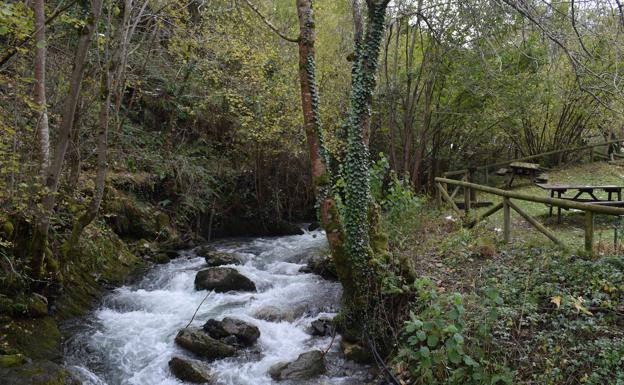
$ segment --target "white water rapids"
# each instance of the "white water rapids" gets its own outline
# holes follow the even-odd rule
[[[243,259],[244,264],[233,267],[256,283],[258,293],[210,293],[195,317],[192,326],[201,326],[210,318],[221,319],[227,316],[241,319],[257,326],[262,334],[256,346],[244,351],[237,357],[220,360],[210,364],[219,385],[260,385],[277,384],[267,374],[269,367],[278,362],[295,360],[299,354],[313,349],[326,350],[331,342],[331,337],[314,337],[305,332],[311,321],[320,317],[333,316],[338,309],[341,292],[340,284],[327,281],[316,275],[300,273],[303,262],[297,256],[312,250],[320,251],[327,246],[323,232],[307,232],[303,235],[220,242],[214,245],[221,251],[234,252]],[[137,284],[118,288],[104,298],[100,307],[71,328],[72,337],[65,343],[66,365],[85,385],[175,385],[182,384],[169,372],[168,361],[174,356],[193,357],[173,342],[178,331],[186,326],[207,292],[194,290],[194,279],[197,271],[205,267],[205,260],[191,252],[184,252],[181,257],[165,265],[156,266]],[[328,373],[307,384],[347,385],[364,384],[370,380],[368,369],[341,359],[338,336],[327,356]],[[271,322],[257,318],[258,312],[283,314],[285,321]]]

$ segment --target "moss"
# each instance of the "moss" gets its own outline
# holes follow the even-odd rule
[[[13,347],[23,354],[34,359],[55,359],[61,357],[61,344],[62,338],[55,319],[48,315],[47,317],[35,319],[3,319],[5,324],[3,328],[3,344]]]
[[[170,217],[166,213],[160,212],[156,215],[156,223],[159,229],[162,229],[167,227],[170,225],[171,221]]]
[[[21,354],[12,354],[10,355],[0,355],[0,368],[3,368],[12,367],[25,364],[27,361],[27,357]]]
[[[170,260],[169,256],[167,254],[163,253],[157,253],[152,259],[154,263],[160,264],[164,264],[169,262]]]
[[[11,385],[58,385],[79,384],[79,382],[75,379],[63,368],[59,365],[47,360],[37,360],[20,366],[4,368],[0,367],[0,378],[2,378],[2,384]]]
[[[316,176],[314,177],[314,181],[313,181],[316,186],[329,186],[331,182],[329,175],[325,174],[326,175]]]
[[[12,236],[14,231],[14,226],[12,222],[10,221],[5,221],[0,228],[0,234],[1,234],[6,238],[8,238]]]

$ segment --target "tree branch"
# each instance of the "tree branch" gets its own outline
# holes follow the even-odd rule
[[[291,42],[298,43],[300,39],[298,38],[294,38],[290,37],[283,33],[267,19],[253,3],[249,0],[244,0],[246,4],[250,7],[253,12],[257,14],[264,23],[267,26],[275,33],[280,37],[285,40]]]
[[[16,45],[12,47],[6,55],[0,59],[0,68],[2,68],[11,58],[17,54],[19,48],[23,47],[31,41],[33,37],[37,34],[38,30],[36,30]],[[56,11],[46,19],[45,24],[46,26],[52,22],[59,16],[75,4],[76,4],[78,0],[71,0],[68,4],[61,8]]]

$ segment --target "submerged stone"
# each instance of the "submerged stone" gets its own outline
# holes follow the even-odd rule
[[[279,363],[272,366],[269,370],[269,374],[275,381],[290,380],[297,380],[301,381],[310,379],[325,373],[326,370],[324,358],[322,352],[318,350],[302,353],[294,362]]]
[[[216,251],[212,251],[207,254],[203,255],[208,266],[213,267],[232,264],[236,265],[241,264],[241,260],[236,255],[229,253]]]
[[[200,361],[177,357],[173,357],[168,364],[171,371],[177,378],[185,382],[198,383],[205,383],[212,384],[212,375],[208,366]]]

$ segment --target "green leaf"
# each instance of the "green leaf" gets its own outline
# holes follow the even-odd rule
[[[439,340],[439,337],[436,335],[429,335],[427,339],[427,344],[428,346],[433,348],[434,347],[438,344]]]
[[[422,346],[419,351],[421,357],[425,358],[429,358],[430,356],[430,351],[428,347],[424,346]]]
[[[476,367],[480,366],[479,365],[473,358],[468,355],[465,355],[463,358],[464,363],[469,366]]]
[[[418,331],[416,335],[417,335],[417,336],[420,341],[425,341],[423,340],[427,339],[427,334],[423,331]]]
[[[461,361],[461,355],[455,350],[450,350],[448,354],[449,361],[455,364],[459,364]]]

